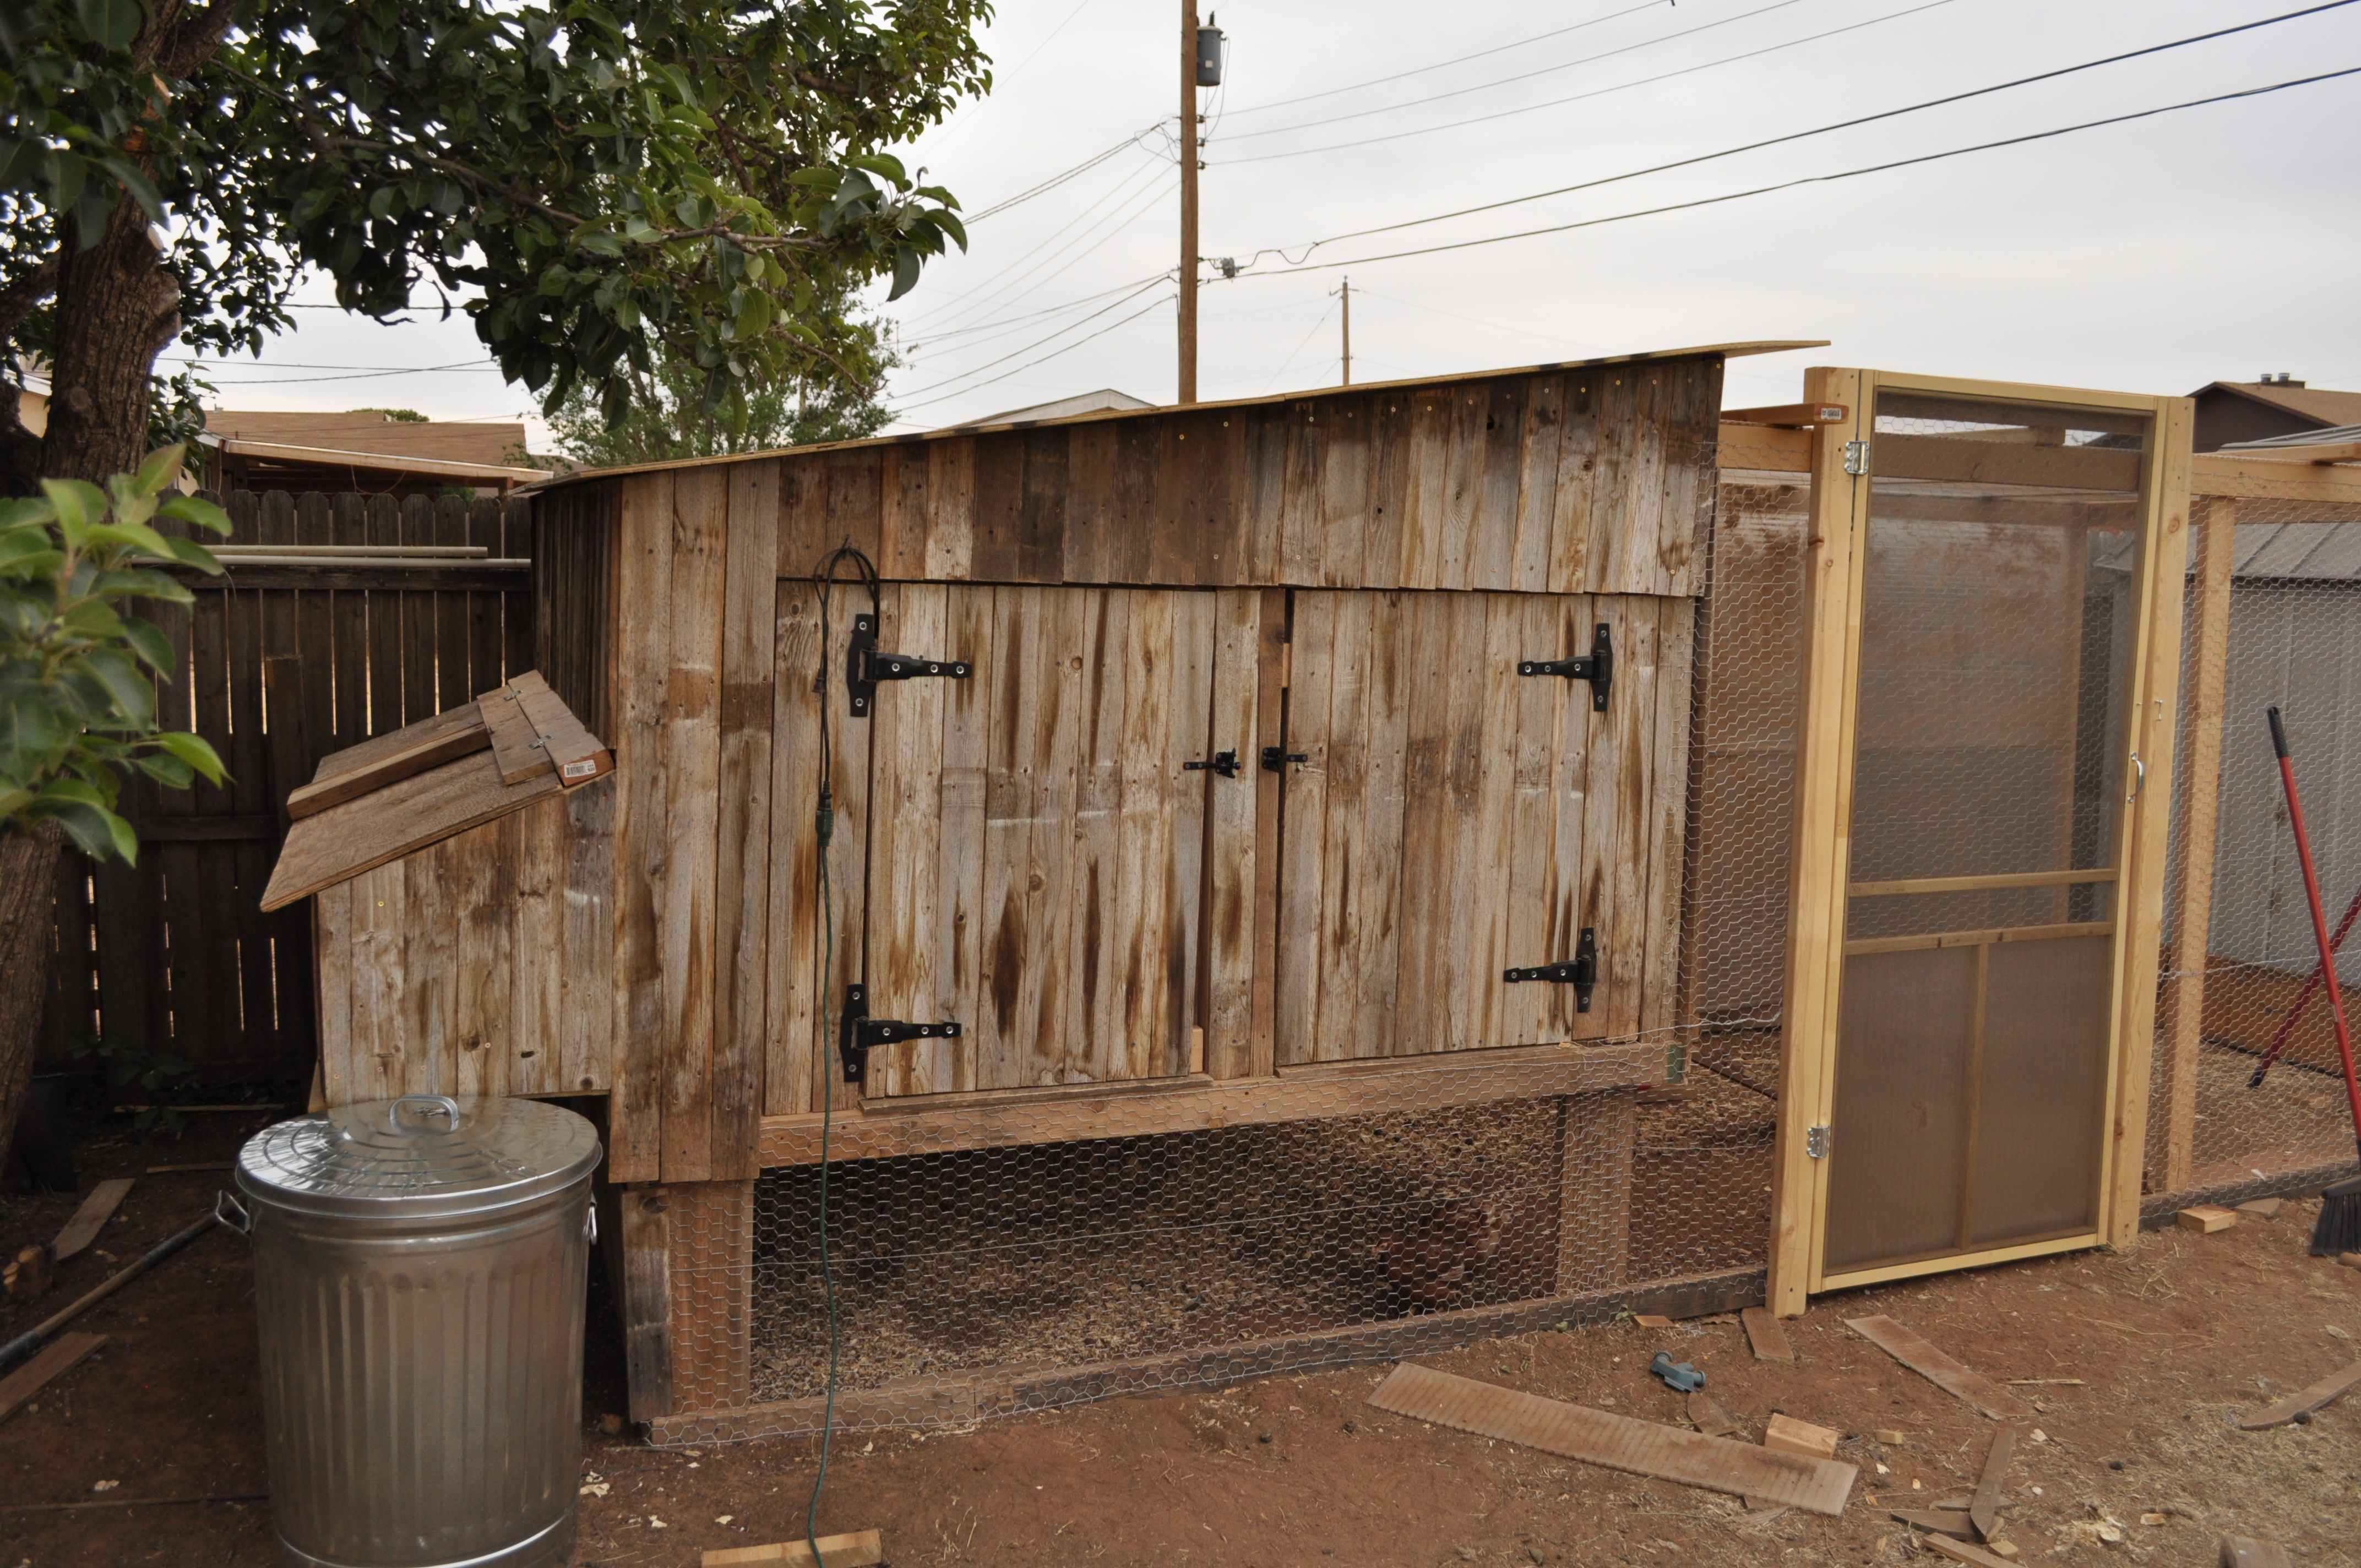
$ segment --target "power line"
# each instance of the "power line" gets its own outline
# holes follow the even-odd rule
[[[1801,4],[1805,0],[1774,0],[1756,9],[1562,63],[1430,96],[1270,129],[1239,133],[1229,139],[1234,141],[1278,135],[1385,114],[1480,92],[1603,60]]]
[[[1237,114],[1246,115],[1341,94],[1429,72],[1587,28],[1670,3],[1670,0],[1649,0],[1595,18],[1446,60],[1341,87],[1231,111]]]
[[[1121,306],[1148,290],[1159,287],[1168,280],[1169,275],[1160,275],[1142,288],[1107,305],[1077,322],[1071,323],[1037,340],[994,359],[952,374],[920,391],[932,391],[1006,362],[1054,340],[1073,328]]]
[[[913,351],[946,338],[991,330],[1012,323],[1038,320],[1041,317],[1060,313],[1136,288],[1150,280],[1150,277],[1143,277],[1076,300],[968,326],[948,329],[937,333],[920,332],[915,335],[921,341],[909,345]],[[1157,278],[1170,276],[1168,271],[1151,276]]]
[[[1176,295],[1153,302],[1147,307],[1036,360],[1015,367],[1002,374],[961,389],[957,391],[915,403],[901,404],[905,408],[914,408],[945,400],[951,397],[962,395],[1022,373],[1026,370],[1068,353],[1082,345],[1130,323],[1169,303],[1178,302]],[[934,389],[920,389],[927,391]]]
[[[1507,110],[1404,131],[1310,148],[1218,160],[1217,167],[1302,157],[1433,134],[1586,101],[1760,57],[1912,16],[1948,4],[1952,0],[1928,0],[1925,3],[1879,16],[1653,75]]]
[[[1159,204],[1162,198],[1171,192],[1173,186],[1159,185],[1143,193],[1148,199],[1137,203],[1126,214],[1109,214],[1108,218],[1121,217],[1086,247],[1073,251],[1060,266],[1032,278],[1027,285],[991,302],[1015,304],[1049,283],[1104,247]]]
[[[1331,269],[1418,256],[1465,249],[1618,223],[1636,218],[1708,206],[1813,184],[1828,182],[1949,159],[1975,152],[2010,147],[2196,107],[2254,97],[2361,73],[2361,65],[2328,72],[2074,125],[1824,175],[1806,177],[1761,187],[1652,208],[1508,235],[1324,263],[1301,263],[1265,273],[1241,272],[1240,276],[1280,276],[1299,270]]]
[[[1071,232],[1081,228],[1085,238],[1091,230],[1107,220],[1115,209],[1137,196],[1135,188],[1144,180],[1152,187],[1159,170],[1155,163],[1142,164],[1122,177],[1109,192],[1074,214],[966,293],[917,313],[919,318],[934,313],[945,327],[1023,294],[992,291],[1041,253],[1055,247]]]
[[[989,208],[963,219],[964,224],[971,226],[1056,188],[1131,147],[1139,145],[1142,137],[1154,134],[1162,128],[1160,122],[1139,131],[1079,164]]]
[[[1305,252],[1343,240],[1400,230],[1596,188],[1661,172],[1685,168],[1971,99],[2347,6],[2361,0],[2327,0],[2323,4],[2279,16],[2145,48],[1900,107],[1609,177],[1425,217],[1334,236],[1310,244]]]

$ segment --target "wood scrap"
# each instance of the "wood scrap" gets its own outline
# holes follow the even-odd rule
[[[1949,1513],[1897,1508],[1888,1508],[1890,1517],[1924,1533],[1942,1535],[1963,1541],[1973,1539],[1973,1528],[1965,1514],[1955,1512]]]
[[[566,788],[576,787],[612,770],[612,755],[549,687],[537,672],[527,672],[510,682],[508,688],[517,691],[520,703]]]
[[[235,1162],[220,1161],[175,1164],[152,1165],[145,1168],[145,1174],[153,1175],[178,1173],[227,1171],[235,1168]]]
[[[519,694],[511,686],[478,696],[475,704],[482,713],[494,758],[503,784],[513,785],[554,770],[554,765],[518,699]]]
[[[290,819],[302,819],[487,748],[491,742],[475,704],[467,704],[330,754],[319,762],[313,780],[289,793],[287,809]]]
[[[2260,1431],[2286,1424],[2328,1405],[2356,1386],[2361,1386],[2361,1362],[2356,1362],[2291,1396],[2241,1420],[2237,1424],[2243,1431]]]
[[[96,1184],[53,1241],[50,1250],[53,1261],[63,1263],[89,1246],[131,1190],[136,1178],[105,1179]]]
[[[0,1380],[0,1421],[5,1420],[38,1393],[49,1382],[80,1364],[107,1343],[105,1334],[64,1334],[16,1371]]]
[[[270,1496],[266,1491],[239,1494],[213,1494],[159,1497],[113,1497],[66,1502],[22,1504],[0,1504],[0,1512],[45,1512],[157,1506],[166,1506],[265,1500]]]
[[[1753,1306],[1742,1309],[1741,1318],[1755,1358],[1763,1361],[1790,1362],[1794,1360],[1793,1351],[1779,1321],[1767,1307]]]
[[[709,1550],[702,1553],[701,1568],[736,1568],[740,1565],[813,1565],[810,1545],[803,1540],[791,1542]],[[819,1568],[871,1568],[884,1562],[881,1531],[870,1530],[818,1537]]]
[[[1989,1378],[1968,1368],[1898,1321],[1883,1315],[1846,1321],[1846,1324],[1901,1363],[1972,1406],[1989,1418],[2006,1420],[2029,1419],[2034,1413],[2016,1397]]]
[[[1970,1513],[1978,1538],[1988,1542],[1997,1534],[1997,1516],[2001,1492],[2017,1438],[2017,1429],[2004,1426],[1994,1437],[1986,1453]]]
[[[1633,1320],[1636,1326],[1643,1329],[1653,1330],[1668,1329],[1673,1326],[1673,1320],[1666,1316],[1649,1314],[1638,1314]]]
[[[2198,1205],[2180,1211],[2176,1218],[2181,1227],[2200,1234],[2212,1234],[2229,1228],[2235,1224],[2237,1216],[2234,1211],[2215,1205]]]
[[[1506,1441],[1609,1468],[1728,1494],[1839,1517],[1857,1473],[1853,1465],[1768,1449],[1529,1395],[1403,1362],[1368,1398],[1369,1404],[1400,1415]]]
[[[1688,1394],[1686,1409],[1689,1420],[1696,1430],[1708,1437],[1722,1437],[1741,1431],[1741,1425],[1730,1412],[1709,1395],[1698,1390]]]
[[[1922,1544],[1938,1554],[1978,1568],[2008,1568],[2007,1559],[1966,1541],[1953,1540],[1940,1534],[1929,1534],[1922,1538]]]
[[[220,1223],[209,1209],[201,1219],[156,1245],[139,1257],[40,1323],[0,1345],[0,1370],[11,1366],[32,1354],[77,1316],[168,1258]]]
[[[12,1301],[29,1301],[47,1292],[53,1280],[53,1259],[49,1247],[36,1245],[22,1248],[0,1273],[0,1295]]]
[[[2291,1558],[2285,1549],[2276,1543],[2241,1536],[2229,1535],[2222,1538],[2219,1546],[2219,1568],[2292,1568]]]
[[[2253,1215],[2266,1220],[2276,1221],[2284,1201],[2280,1197],[2270,1197],[2252,1200],[2235,1205],[2236,1212]]]
[[[1763,1446],[1779,1451],[1805,1454],[1826,1459],[1834,1457],[1837,1447],[1844,1436],[1841,1432],[1773,1412],[1766,1422]]]

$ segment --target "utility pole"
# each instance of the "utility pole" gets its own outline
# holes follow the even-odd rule
[[[1349,275],[1344,278],[1340,292],[1342,301],[1342,385],[1351,386],[1350,311],[1350,296]]]
[[[1185,406],[1197,401],[1199,226],[1198,201],[1199,148],[1197,99],[1198,66],[1198,22],[1196,0],[1181,0],[1180,151],[1181,160],[1179,323],[1178,402]]]

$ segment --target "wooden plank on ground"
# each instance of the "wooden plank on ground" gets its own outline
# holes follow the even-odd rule
[[[2225,1535],[2219,1542],[2219,1568],[2292,1568],[2291,1559],[2286,1549],[2276,1543],[2242,1536]]]
[[[1994,1420],[2029,1419],[2033,1413],[2020,1399],[1994,1382],[1962,1365],[1915,1332],[1889,1317],[1877,1316],[1845,1321],[1848,1326],[1905,1365]]]
[[[555,777],[547,775],[513,787],[501,784],[496,766],[489,756],[469,756],[390,786],[368,799],[349,802],[294,824],[260,905],[264,911],[276,909],[418,849],[511,811],[560,788]]]
[[[1893,1508],[1888,1510],[1890,1517],[1924,1533],[1942,1536],[1958,1540],[1971,1540],[1972,1528],[1968,1514]]]
[[[2356,1361],[2302,1390],[2239,1421],[2240,1430],[2258,1431],[2288,1423],[2302,1414],[2322,1409],[2361,1383],[2361,1361]]]
[[[0,1381],[0,1420],[4,1420],[53,1379],[74,1367],[107,1343],[104,1334],[71,1333],[60,1336],[28,1362]]]
[[[1994,1538],[1998,1526],[1998,1510],[2000,1495],[2017,1437],[2017,1428],[2004,1427],[1996,1434],[1989,1447],[1969,1514],[1978,1537],[1988,1542]]]
[[[1832,1517],[1840,1516],[1857,1471],[1851,1464],[1773,1451],[1526,1394],[1403,1363],[1368,1398],[1371,1405],[1400,1415],[1513,1442],[1609,1468],[1729,1494],[1759,1497]]]
[[[57,1235],[51,1246],[51,1260],[61,1263],[85,1249],[93,1241],[105,1223],[110,1219],[134,1184],[134,1178],[103,1180],[96,1185]]]
[[[290,817],[300,819],[477,751],[493,744],[474,705],[464,705],[390,733],[375,737],[322,758],[311,782],[291,792],[287,804]],[[313,736],[313,745],[326,742],[326,735]]]
[[[1794,1354],[1783,1327],[1770,1310],[1764,1307],[1749,1307],[1741,1310],[1741,1320],[1755,1359],[1792,1363]]]
[[[788,1568],[800,1564],[807,1568],[815,1563],[809,1542],[800,1541],[747,1547],[708,1550],[702,1554],[701,1568],[735,1568],[739,1565],[767,1564]],[[818,1537],[819,1568],[871,1568],[884,1562],[881,1531],[870,1530]]]
[[[1979,1568],[2009,1568],[2008,1561],[1992,1552],[1965,1541],[1953,1540],[1938,1534],[1928,1534],[1921,1537],[1921,1544],[1941,1556]]]

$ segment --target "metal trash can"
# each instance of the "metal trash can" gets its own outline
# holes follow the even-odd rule
[[[254,1255],[264,1412],[274,1523],[284,1562],[304,1568],[533,1568],[568,1562],[575,1534],[581,1443],[580,1386],[588,1246],[596,1233],[589,1182],[601,1153],[593,1125],[570,1111],[533,1101],[412,1095],[308,1115],[268,1127],[243,1146],[235,1175],[245,1203],[223,1195],[224,1221],[249,1234]]]

